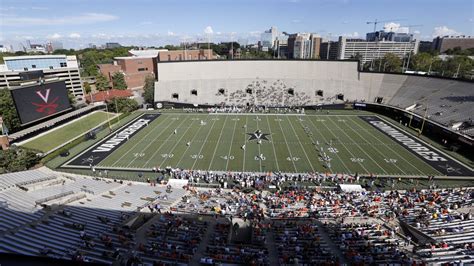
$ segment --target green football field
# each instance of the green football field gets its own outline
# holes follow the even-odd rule
[[[127,141],[96,166],[112,169],[145,169],[171,167],[185,169],[218,171],[271,172],[303,173],[311,172],[352,173],[386,175],[425,176],[439,174],[439,172],[383,133],[379,131],[355,114],[336,115],[256,114],[198,114],[168,113],[162,115]]]
[[[47,152],[73,139],[86,133],[92,129],[103,123],[116,116],[116,114],[108,113],[102,111],[98,111],[86,116],[80,118],[70,123],[56,129],[54,129],[36,138],[31,139],[30,141],[24,142],[21,146],[37,150],[44,152]]]

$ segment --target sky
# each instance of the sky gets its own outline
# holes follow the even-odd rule
[[[474,0],[287,0],[124,0],[0,0],[0,44],[11,45],[18,48],[28,40],[34,43],[44,43],[48,41],[61,41],[65,48],[86,48],[90,42],[99,45],[109,42],[118,42],[123,45],[156,46],[184,42],[205,41],[209,38],[213,42],[247,39],[251,43],[258,41],[262,32],[273,26],[288,33],[303,32],[317,33],[324,37],[336,38],[341,35],[351,37],[365,37],[365,33],[373,31],[373,25],[366,22],[377,20],[385,22],[377,24],[377,29],[382,29],[385,25],[393,30],[407,31],[406,25],[419,25],[408,28],[418,39],[428,40],[440,35],[474,35]]]

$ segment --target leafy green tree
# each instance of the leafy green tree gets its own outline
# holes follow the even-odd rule
[[[76,55],[76,51],[73,49],[56,49],[58,50],[54,50],[52,54],[57,55]]]
[[[113,87],[114,89],[123,90],[127,89],[127,85],[125,81],[124,74],[120,72],[116,72],[112,75],[112,79]]]
[[[14,103],[9,90],[7,89],[0,89],[0,115],[1,117],[2,115],[5,126],[8,128],[9,132],[13,132],[17,131],[20,127],[20,121],[18,116],[16,110]]]
[[[39,162],[40,158],[36,154],[36,152],[26,149],[12,146],[10,149],[4,151],[0,151],[0,172],[13,172],[26,170],[34,166]]]
[[[109,82],[106,77],[102,74],[99,74],[96,78],[96,86],[97,90],[102,91],[107,90],[109,87]]]
[[[361,61],[363,58],[363,57],[358,51],[355,55],[351,55],[350,59],[355,60]]]
[[[2,63],[3,65],[4,61],[3,58],[6,57],[11,56],[15,56],[15,55],[14,53],[10,53],[6,52],[7,53],[0,53],[0,63]]]
[[[437,58],[428,53],[419,53],[417,54],[412,56],[411,59],[410,66],[409,68],[416,71],[423,71],[428,72],[430,68],[430,64],[432,66],[433,61]]]
[[[68,98],[71,104],[71,105],[75,105],[76,103],[76,98],[71,91],[68,90]]]
[[[134,111],[138,109],[139,108],[139,104],[138,103],[135,99],[123,98],[114,98],[110,100],[109,100],[107,104],[108,110],[113,112],[124,113],[129,113]]]
[[[90,94],[91,92],[91,86],[88,82],[84,82],[83,84],[84,90],[86,94]]]
[[[155,80],[153,76],[151,75],[150,75],[145,78],[144,91],[143,95],[145,103],[152,104],[153,106],[154,100],[154,84]]]
[[[399,57],[392,53],[387,53],[383,58],[382,62],[383,68],[385,72],[401,72],[402,65],[402,61]]]
[[[432,68],[436,75],[447,77],[453,77],[464,78],[470,79],[472,74],[472,70],[474,67],[474,61],[467,56],[455,56],[444,61],[439,60],[438,64],[434,64]],[[459,68],[459,73],[457,72]]]

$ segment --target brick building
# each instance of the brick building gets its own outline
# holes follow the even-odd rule
[[[213,54],[213,53],[212,49],[202,49],[198,50],[183,50],[163,51],[158,53],[158,61],[174,61],[195,60],[213,60],[218,58]]]
[[[165,49],[152,49],[148,50],[130,50],[129,53],[132,56],[120,57],[115,57],[113,64],[98,64],[99,71],[109,80],[111,87],[112,85],[112,77],[115,72],[119,72],[123,73],[128,89],[139,89],[143,87],[145,80],[147,76],[153,76],[156,80],[157,76],[157,61],[207,60],[212,59],[217,59],[217,57],[213,54],[212,49],[188,50],[179,50],[169,51]]]
[[[474,36],[466,36],[463,35],[459,36],[451,36],[437,37],[433,40],[432,45],[432,49],[437,51],[440,53],[444,53],[449,49],[453,49],[457,47],[458,47],[462,50],[470,48],[474,48]]]

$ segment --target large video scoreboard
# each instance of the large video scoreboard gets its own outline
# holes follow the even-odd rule
[[[56,81],[52,82],[47,82],[43,84],[38,84],[11,89],[10,91],[14,102],[22,125],[31,123],[51,116],[64,111],[71,109],[71,105],[68,96],[68,90],[64,81]]]

